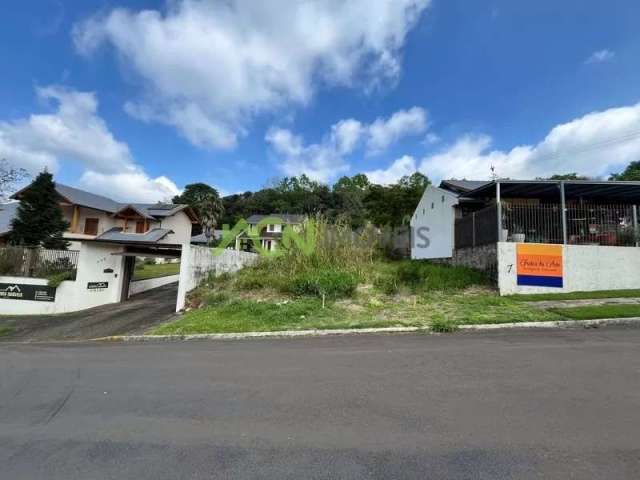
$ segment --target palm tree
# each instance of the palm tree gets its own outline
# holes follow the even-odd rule
[[[199,199],[196,207],[200,215],[203,231],[208,241],[210,241],[213,235],[214,230],[224,212],[224,206],[216,190],[216,193],[211,192]]]

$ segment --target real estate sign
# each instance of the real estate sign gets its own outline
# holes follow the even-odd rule
[[[562,245],[537,244],[527,244],[523,243],[516,246],[517,264],[517,284],[524,286],[537,286],[563,288],[563,249]]]
[[[0,299],[17,300],[43,301],[47,302],[51,302],[55,301],[56,288],[43,285],[8,283],[0,283]]]

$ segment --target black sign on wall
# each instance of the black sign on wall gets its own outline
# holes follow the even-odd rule
[[[26,300],[51,302],[55,301],[56,288],[43,285],[22,284],[12,283],[0,283],[0,299],[17,300]]]
[[[103,290],[108,288],[109,283],[107,282],[88,282],[87,287],[88,290]]]

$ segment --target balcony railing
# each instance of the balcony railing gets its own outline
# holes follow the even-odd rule
[[[638,208],[633,205],[605,205],[599,204],[567,205],[564,215],[560,204],[525,205],[502,202],[500,206],[494,205],[456,220],[455,229],[455,248],[462,248],[493,243],[499,240],[519,242],[585,245],[628,246],[639,246],[640,238],[638,224]],[[501,210],[501,221],[498,222],[498,210]]]

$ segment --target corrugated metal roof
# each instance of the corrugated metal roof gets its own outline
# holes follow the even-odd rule
[[[11,224],[17,213],[17,209],[19,205],[19,202],[10,202],[12,203],[0,204],[0,235],[3,235],[11,231]]]
[[[448,179],[442,181],[440,187],[445,189],[454,190],[459,193],[463,193],[474,190],[490,183],[492,181],[480,180],[462,180]]]
[[[282,214],[274,213],[267,215],[260,215],[256,214],[252,215],[247,219],[247,223],[251,225],[256,225],[265,218],[269,217],[276,218],[281,220],[283,224],[299,224],[303,223],[306,217],[304,215],[296,214]]]
[[[191,243],[196,244],[205,244],[205,245],[209,243],[209,241],[206,236],[205,233],[200,233],[202,234],[196,235],[191,237]],[[213,237],[213,238],[217,240],[221,238],[222,238],[223,230],[214,230]]]
[[[165,237],[169,234],[174,232],[168,229],[158,228],[150,230],[144,234],[130,233],[122,232],[122,229],[118,227],[114,227],[98,236],[94,239],[98,241],[124,242],[129,243],[153,243],[157,242]]]

